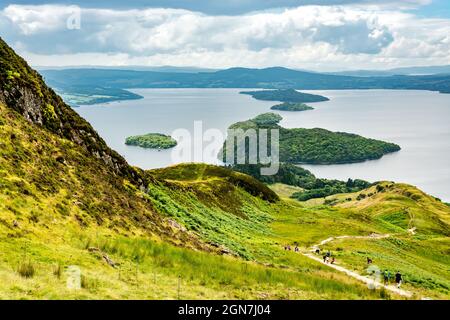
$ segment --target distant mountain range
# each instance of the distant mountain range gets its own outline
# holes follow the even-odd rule
[[[67,66],[63,67],[59,66],[35,66],[34,68],[39,71],[52,70],[82,69],[97,69],[120,70],[145,71],[165,72],[186,73],[210,72],[214,72],[219,70],[219,69],[192,67],[187,66],[183,67],[173,66],[132,66],[134,65],[126,66],[94,66]]]
[[[408,89],[437,91],[443,93],[450,93],[450,74],[444,74],[421,76],[400,75],[386,76],[354,76],[327,74],[293,70],[281,67],[275,67],[259,69],[242,68],[238,67],[212,72],[166,72],[111,69],[80,68],[56,70],[42,70],[41,72],[49,84],[64,96],[73,96],[81,93],[87,97],[92,90],[92,96],[102,92],[102,102],[117,100],[113,91],[110,95],[111,98],[106,98],[109,89],[115,91],[134,88],[253,88],[276,89],[327,90],[358,89]],[[98,103],[95,99],[83,104]],[[120,92],[122,98],[124,93]]]
[[[385,70],[357,70],[334,72],[329,72],[328,74],[340,75],[355,76],[363,77],[378,76],[406,75],[427,75],[446,74],[450,74],[450,65],[446,65],[442,66],[427,66],[409,67],[397,68]]]

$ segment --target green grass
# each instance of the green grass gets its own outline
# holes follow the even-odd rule
[[[281,197],[284,198],[289,198],[291,197],[293,193],[303,191],[303,189],[299,187],[295,186],[293,186],[281,183],[275,183],[268,186]]]
[[[376,265],[382,270],[389,270],[392,276],[398,271],[402,273],[404,280],[404,288],[425,296],[435,298],[441,298],[449,295],[450,289],[450,281],[448,272],[448,268],[450,261],[448,253],[449,243],[448,238],[432,239],[414,239],[414,237],[402,236],[398,236],[381,240],[360,240],[356,241],[346,240],[339,240],[332,243],[327,247],[334,252],[337,260],[343,265],[352,268],[361,273],[364,273],[365,267],[364,262],[367,256],[371,257]]]
[[[65,243],[54,243],[55,234],[51,234],[46,242],[36,239],[9,239],[1,242],[2,258],[0,262],[0,279],[2,283],[0,298],[41,299],[90,299],[94,298],[115,299],[203,299],[337,299],[341,298],[354,299],[360,298],[375,299],[380,297],[380,292],[374,292],[355,282],[332,272],[311,267],[298,270],[265,266],[254,262],[246,262],[241,259],[230,256],[221,256],[178,247],[162,242],[139,238],[113,237],[109,234],[98,234],[92,237],[83,232],[72,229],[67,234]],[[18,252],[24,249],[35,267],[34,277],[25,278],[10,270]],[[71,290],[66,285],[68,266],[77,266],[81,272],[81,290]],[[89,251],[91,247],[100,249],[120,265],[116,268],[110,267],[96,254]],[[54,273],[54,268],[58,263],[63,269],[61,277]],[[181,281],[181,289],[178,293],[178,281]]]
[[[291,206],[303,206],[302,214],[295,214],[295,209],[288,209],[289,214],[280,215],[273,225],[277,233],[283,235],[292,242],[296,241],[309,247],[331,236],[348,235],[391,234],[390,238],[377,240],[349,239],[334,240],[321,248],[331,250],[338,263],[362,274],[366,272],[366,258],[370,257],[381,270],[388,269],[393,274],[399,270],[404,275],[405,281],[404,287],[419,296],[437,298],[448,298],[450,291],[450,275],[448,271],[450,246],[448,222],[449,216],[448,208],[445,204],[409,185],[382,182],[379,187],[375,186],[357,193],[330,196],[325,199],[316,199],[303,203],[291,202]],[[415,227],[415,235],[407,231]],[[365,198],[357,197],[360,193],[366,194]],[[332,202],[332,206],[323,204]]]

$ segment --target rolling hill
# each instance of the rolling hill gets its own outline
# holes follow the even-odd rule
[[[253,88],[276,89],[327,90],[358,89],[406,89],[438,91],[442,93],[450,93],[450,74],[419,76],[400,75],[361,77],[343,75],[325,74],[295,70],[279,67],[275,67],[260,69],[240,68],[237,67],[213,72],[198,72],[194,73],[145,71],[85,68],[41,71],[48,84],[64,96],[67,101],[76,104],[90,104],[123,99],[127,94],[123,89],[142,88]],[[130,98],[140,98],[129,93]],[[99,94],[101,98],[96,98]]]

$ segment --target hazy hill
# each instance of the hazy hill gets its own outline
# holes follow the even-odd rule
[[[261,69],[233,68],[212,72],[199,72],[195,73],[177,72],[166,72],[102,69],[82,69],[42,70],[45,80],[54,88],[67,97],[69,102],[71,95],[94,95],[100,91],[108,97],[108,89],[111,97],[109,101],[120,99],[124,93],[115,91],[130,88],[255,88],[278,89],[328,90],[335,89],[410,89],[438,91],[444,93],[450,93],[450,75],[414,76],[405,76],[401,75],[361,77],[328,74],[300,71],[279,67]],[[98,101],[94,99],[87,102],[87,104],[101,102],[106,100]]]
[[[97,69],[93,68],[83,69],[43,70],[42,72],[47,81],[52,85],[78,86],[83,85],[97,85],[101,82],[103,86],[118,88],[135,88],[158,87],[162,88],[191,87],[206,87],[273,88],[318,89],[327,89],[398,88],[407,89],[416,85],[431,86],[430,79],[426,77],[370,77],[357,77],[334,75],[292,70],[280,67],[273,67],[264,69],[234,68],[212,72],[184,73],[104,69]]]
[[[383,76],[406,75],[437,75],[450,74],[450,65],[445,65],[443,66],[428,66],[406,67],[396,68],[384,70],[355,70],[335,72],[331,72],[328,74],[351,76],[369,77],[376,76]]]

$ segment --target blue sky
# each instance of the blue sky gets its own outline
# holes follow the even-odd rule
[[[428,5],[420,7],[418,11],[417,9],[418,14],[424,17],[433,17],[446,18],[450,18],[450,1],[448,0],[434,0],[433,2]]]
[[[0,35],[34,65],[62,66],[75,65],[108,65],[113,66],[136,65],[166,65],[222,68],[235,66],[262,67],[277,65],[318,70],[381,69],[404,66],[450,64],[450,0],[219,0],[193,0],[63,1],[40,0],[34,1],[2,1],[0,8]]]

